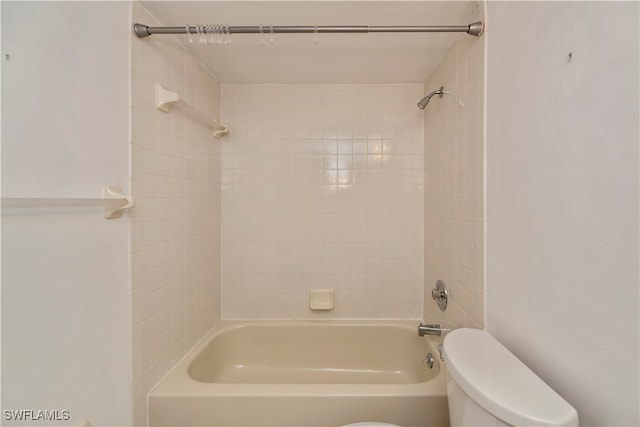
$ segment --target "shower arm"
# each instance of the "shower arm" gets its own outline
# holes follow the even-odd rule
[[[433,96],[437,95],[441,98],[443,97],[445,93],[449,93],[445,91],[443,86],[442,86],[437,90],[435,90],[430,93],[422,98],[418,103],[417,105],[420,109],[424,110],[425,108],[428,104]]]
[[[322,33],[387,33],[410,32],[414,33],[433,32],[463,32],[475,36],[479,36],[483,33],[484,27],[484,21],[480,21],[462,26],[316,26],[274,26],[270,25],[250,26],[224,26],[225,30],[230,34],[267,34]],[[135,23],[133,27],[133,31],[136,36],[142,38],[157,34],[190,34],[194,35],[207,30],[210,26],[199,25],[195,26],[169,27],[152,27],[139,23]]]

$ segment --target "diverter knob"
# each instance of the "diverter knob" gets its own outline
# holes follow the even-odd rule
[[[448,293],[445,284],[441,279],[436,282],[436,287],[432,291],[432,297],[436,302],[441,311],[445,311],[447,306],[448,298]]]

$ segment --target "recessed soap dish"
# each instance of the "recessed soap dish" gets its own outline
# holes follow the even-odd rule
[[[314,289],[310,291],[310,308],[313,310],[332,310],[334,306],[333,301],[333,289]]]

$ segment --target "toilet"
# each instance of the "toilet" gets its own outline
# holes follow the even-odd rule
[[[492,427],[507,426],[579,426],[578,417],[575,409],[486,331],[466,328],[459,328],[449,333],[444,340],[444,357],[447,370],[447,392],[451,427],[480,426]],[[351,424],[342,427],[399,427],[392,424],[368,422]]]
[[[451,426],[578,426],[578,416],[576,410],[491,335],[485,331],[475,329],[461,328],[449,333],[444,341],[444,356],[447,369],[447,391]]]

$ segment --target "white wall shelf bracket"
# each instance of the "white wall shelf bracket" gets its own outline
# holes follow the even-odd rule
[[[103,189],[103,195],[104,199],[118,199],[122,200],[125,204],[121,206],[117,207],[106,207],[104,214],[105,219],[110,219],[121,218],[123,210],[133,208],[135,205],[135,201],[134,197],[125,195],[121,187],[117,186],[105,186]]]

